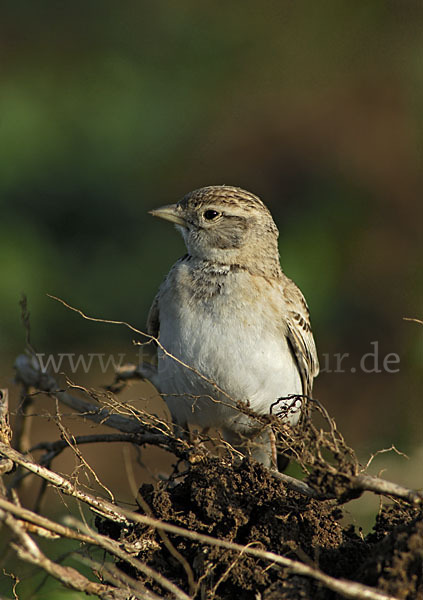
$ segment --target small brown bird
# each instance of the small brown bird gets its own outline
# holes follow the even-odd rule
[[[165,351],[157,348],[157,365],[143,364],[140,368],[141,374],[155,385],[163,396],[177,425],[186,430],[189,423],[205,428],[217,427],[232,446],[270,466],[272,453],[270,430],[253,417],[251,411],[259,415],[269,414],[271,405],[279,399],[292,395],[310,395],[314,378],[319,370],[315,345],[310,325],[308,308],[300,289],[281,271],[278,249],[278,230],[268,209],[258,197],[242,189],[228,186],[210,186],[188,193],[179,203],[152,210],[151,215],[173,222],[183,236],[188,253],[177,261],[171,269],[156,295],[148,317],[148,333],[158,338]],[[281,401],[288,407],[286,419],[293,425],[299,420],[302,399],[294,401],[286,399]]]

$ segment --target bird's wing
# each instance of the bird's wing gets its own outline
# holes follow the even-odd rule
[[[159,299],[163,293],[163,291],[167,286],[172,285],[174,276],[181,263],[189,256],[186,254],[179,259],[172,267],[160,286],[151,306],[149,312],[147,319],[147,333],[154,338],[158,339],[160,331],[160,322]],[[149,369],[154,368],[157,373],[158,358],[157,351],[158,345],[154,339],[146,346],[146,350],[143,357],[144,361],[149,363]]]
[[[311,328],[308,306],[302,293],[292,280],[285,278],[283,292],[286,301],[287,313],[287,336],[290,343],[300,371],[303,387],[303,394],[308,396],[312,394],[313,380],[319,373],[319,366],[316,348]]]
[[[158,383],[157,378],[158,374],[157,369],[158,362],[157,349],[157,344],[154,339],[151,339],[141,346],[140,363],[137,368],[138,373],[142,378],[151,381],[158,388]],[[147,318],[147,331],[148,335],[158,338],[160,325],[158,299],[160,291],[159,292],[154,299]]]
[[[160,290],[156,295],[150,308],[147,319],[147,333],[157,339],[159,335],[160,325],[159,310],[158,301]]]
[[[160,287],[154,299],[149,311],[146,325],[148,334],[157,340],[160,333],[160,320],[159,299],[163,293],[163,290],[168,286],[173,284],[173,278],[180,264],[189,256],[186,254],[179,259],[172,267]],[[143,351],[142,362],[138,369],[144,378],[148,379],[160,390],[160,386],[157,367],[158,367],[158,343],[152,338],[150,342],[143,347]]]

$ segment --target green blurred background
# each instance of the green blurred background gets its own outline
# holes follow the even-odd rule
[[[392,443],[415,456],[423,455],[421,389],[422,327],[402,317],[422,317],[423,16],[422,2],[377,0],[359,1],[205,3],[160,1],[86,2],[16,0],[1,3],[0,161],[0,353],[0,386],[11,387],[13,359],[26,342],[17,303],[23,290],[29,297],[33,343],[40,352],[124,352],[133,360],[132,334],[122,328],[88,323],[45,296],[52,293],[96,317],[125,320],[143,329],[150,302],[168,268],[185,251],[178,233],[147,215],[148,209],[176,201],[190,190],[212,184],[239,185],[259,195],[268,204],[280,229],[281,260],[286,273],[298,283],[309,301],[319,354],[350,353],[345,373],[322,373],[316,385],[316,395],[329,409],[360,457]],[[400,355],[399,373],[351,373],[374,340],[379,342],[380,359],[392,352]],[[406,472],[403,461],[397,469],[400,476]],[[86,382],[85,373],[72,377]]]

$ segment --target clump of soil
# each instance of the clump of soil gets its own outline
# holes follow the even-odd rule
[[[368,535],[366,540],[372,551],[369,559],[365,562],[361,579],[369,585],[373,585],[401,600],[423,599],[423,511],[401,504],[395,504],[394,506],[386,507],[377,518],[374,530]]]
[[[311,499],[289,490],[280,482],[274,479],[264,467],[247,459],[236,466],[218,457],[207,456],[199,463],[189,465],[187,473],[177,485],[163,482],[155,486],[143,484],[140,494],[154,516],[167,522],[198,532],[245,545],[249,544],[314,566],[335,577],[355,580],[378,588],[403,600],[415,600],[423,597],[422,569],[423,559],[423,516],[421,511],[398,503],[382,510],[374,529],[364,540],[351,527],[345,528],[341,523],[343,513],[335,501]],[[169,534],[172,544],[191,566],[197,586],[196,599],[244,600],[309,599],[324,600],[335,599],[336,595],[311,579],[294,575],[263,560]],[[97,524],[101,532],[121,541],[142,541],[143,550],[137,557],[188,593],[187,575],[181,564],[167,549],[155,530],[150,527],[138,525],[129,531],[116,529],[116,524],[99,519]],[[125,564],[119,567],[137,578],[162,597],[165,592],[155,583]]]

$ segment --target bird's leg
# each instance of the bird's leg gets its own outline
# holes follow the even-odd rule
[[[249,456],[271,469],[273,449],[271,444],[271,440],[269,428],[266,428],[257,433],[253,434],[250,432],[243,434],[238,431],[234,431],[228,428],[222,428],[222,433],[226,441],[238,452],[245,456]]]
[[[271,464],[270,468],[273,470],[278,470],[277,448],[276,443],[276,437],[274,432],[272,428],[270,428],[269,433],[270,442],[271,448]]]

